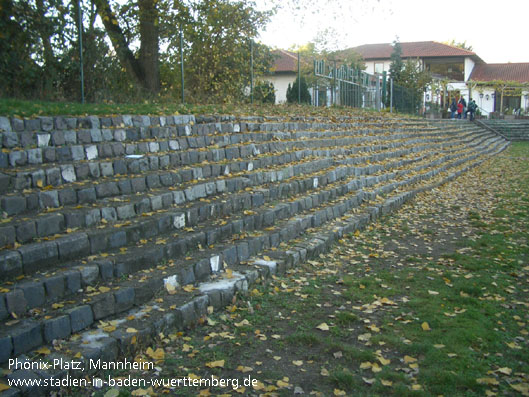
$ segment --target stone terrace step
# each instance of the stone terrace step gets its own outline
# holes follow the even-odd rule
[[[278,146],[273,155],[277,164],[258,164],[258,158],[250,157],[257,166],[249,171],[247,166],[229,176],[211,175],[200,181],[190,181],[173,190],[168,186],[146,191],[138,195],[122,194],[111,199],[124,200],[135,209],[145,202],[143,210],[126,219],[104,218],[106,222],[81,225],[77,230],[68,230],[59,218],[66,211],[99,211],[100,217],[110,198],[99,198],[92,203],[72,204],[43,215],[44,209],[34,209],[36,230],[51,229],[57,233],[33,242],[28,240],[0,252],[2,277],[9,279],[0,288],[0,317],[5,322],[0,327],[0,362],[29,352],[39,346],[95,326],[98,320],[101,327],[91,343],[78,346],[86,358],[106,354],[122,354],[129,349],[132,336],[123,331],[123,324],[143,330],[137,339],[149,339],[154,329],[191,324],[209,306],[219,307],[229,301],[235,289],[243,289],[264,270],[249,269],[246,264],[251,257],[267,249],[270,257],[279,256],[285,243],[294,239],[308,239],[307,247],[278,264],[301,260],[320,237],[328,234],[327,225],[365,211],[370,215],[378,207],[377,213],[388,212],[421,186],[428,186],[446,178],[449,169],[454,175],[494,152],[503,149],[507,143],[495,135],[474,126],[433,127],[419,120],[402,121],[397,127],[383,119],[376,119],[380,125],[388,125],[387,130],[358,134],[358,129],[333,125],[324,131],[327,148],[294,150],[299,156],[288,154],[295,146]],[[288,136],[305,137],[307,142],[318,142],[321,131],[290,132],[277,130],[286,141]],[[2,224],[3,228],[16,227],[32,221],[21,214]],[[217,286],[227,267],[238,270]],[[255,125],[255,129],[280,128],[275,124]],[[195,285],[197,296],[184,292]],[[161,309],[171,302],[178,310]],[[343,139],[353,143],[340,148]],[[153,324],[147,329],[143,317]],[[155,311],[158,319],[151,321]]]
[[[54,261],[59,258],[63,259],[74,258],[74,250],[71,246],[72,243],[82,243],[76,248],[80,255],[86,253],[88,242],[87,237],[82,233],[75,230],[77,234],[63,237],[57,234],[65,231],[71,233],[71,228],[78,229],[78,226],[90,226],[94,224],[93,219],[111,222],[118,220],[129,219],[141,215],[151,215],[148,211],[157,211],[174,205],[173,201],[180,204],[220,193],[226,190],[225,185],[230,192],[250,187],[263,182],[263,178],[252,179],[252,175],[245,174],[250,180],[237,177],[233,180],[229,180],[202,183],[177,192],[164,193],[148,198],[134,195],[129,199],[117,199],[121,201],[126,201],[130,203],[120,207],[110,207],[106,206],[99,210],[90,205],[82,213],[79,205],[75,207],[81,214],[76,214],[66,209],[65,214],[55,213],[40,216],[34,221],[23,217],[18,223],[14,220],[13,225],[3,228],[6,239],[10,237],[14,239],[16,227],[16,237],[19,242],[24,242],[36,237],[43,237],[54,234],[57,241],[48,241],[45,246],[52,247],[48,258],[43,250],[41,250],[42,244],[25,245],[17,248],[22,258],[23,265],[12,266],[11,272],[5,271],[3,276],[16,275],[23,269],[25,274],[30,274],[36,265],[33,253],[37,250],[41,255],[41,259],[45,261]],[[315,172],[331,165],[328,161],[319,161],[324,167],[319,166],[315,169],[309,167],[297,167],[299,171],[294,171],[294,176],[310,171]],[[386,153],[380,153],[376,158],[387,156],[404,155],[407,149],[402,147],[400,152]],[[7,251],[4,256],[9,255],[12,262],[16,261],[17,252]],[[177,213],[172,218],[179,217],[179,223],[184,224],[182,213]],[[356,164],[362,161],[373,161],[374,158],[362,158],[357,158]],[[92,254],[105,247],[93,247],[89,250]],[[81,223],[73,224],[71,219],[80,219]],[[89,235],[89,240],[97,239],[95,235]],[[230,182],[241,182],[238,189],[236,184]],[[55,243],[59,249],[52,248]],[[270,180],[274,180],[272,172]],[[132,215],[122,216],[123,213]],[[305,166],[312,165],[305,162]],[[65,251],[62,255],[59,251]],[[188,218],[188,223],[192,223]]]
[[[273,250],[262,252],[278,259],[268,260],[253,258],[248,263],[235,266],[233,271],[221,273],[209,282],[201,284],[194,292],[169,294],[167,290],[163,291],[148,303],[128,312],[120,318],[100,323],[97,330],[83,333],[60,347],[57,352],[52,353],[48,358],[61,358],[70,359],[74,356],[86,361],[90,359],[111,361],[124,356],[133,356],[157,339],[169,338],[171,333],[193,324],[208,314],[210,309],[217,309],[230,303],[235,293],[247,291],[250,285],[259,278],[278,272],[283,272],[305,260],[313,258],[330,246],[333,242],[347,234],[364,227],[371,220],[398,207],[422,190],[433,188],[455,177],[467,169],[479,164],[482,160],[476,160],[446,175],[440,175],[436,180],[416,186],[412,190],[389,198],[373,207],[365,207],[354,214],[344,216],[318,231],[313,231],[287,245],[282,243],[284,251]],[[40,377],[64,377],[68,371],[50,372],[37,371],[29,376]],[[7,376],[13,379],[28,376],[27,372],[17,371]],[[488,152],[500,152],[507,144],[502,142]],[[30,394],[33,390],[28,389],[23,391]],[[25,355],[20,359],[27,359]]]

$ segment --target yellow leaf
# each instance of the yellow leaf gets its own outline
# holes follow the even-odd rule
[[[417,359],[407,355],[404,356],[404,361],[406,364],[416,362],[417,360]]]
[[[382,385],[387,386],[389,387],[393,385],[392,381],[381,379],[381,381]]]
[[[0,392],[2,392],[10,389],[10,386],[9,386],[2,382],[0,382]]]
[[[422,329],[425,331],[430,331],[431,329],[428,323],[427,322],[423,322],[421,325]]]
[[[163,360],[165,355],[164,350],[161,348],[157,348],[154,352],[153,349],[149,347],[146,352],[147,355],[152,358],[156,360]]]
[[[419,391],[417,390],[422,390],[422,386],[418,384],[414,384],[413,386],[412,384],[412,390]]]
[[[110,288],[104,286],[100,286],[102,287],[99,287],[99,291],[103,293],[110,291]]]
[[[218,361],[214,361],[206,363],[206,366],[210,368],[223,368],[225,363],[225,360],[216,360]]]
[[[239,365],[236,370],[244,373],[253,371],[253,368],[251,367],[243,366]]]
[[[238,323],[234,323],[235,326],[238,327],[247,326],[251,325],[249,321],[247,319],[243,319],[242,321]]]
[[[35,353],[43,355],[46,355],[51,353],[50,349],[46,347],[42,347],[34,351]]]
[[[345,396],[346,394],[346,392],[342,390],[338,389],[334,389],[334,396]]]
[[[325,323],[322,323],[315,328],[322,330],[323,331],[329,331],[329,329],[330,329],[328,325],[324,322]]]
[[[512,369],[507,367],[502,367],[504,368],[500,368],[496,371],[499,372],[505,375],[511,375],[512,371]]]
[[[295,360],[291,362],[296,366],[301,366],[303,365],[303,361],[301,360]]]
[[[195,290],[195,287],[192,285],[187,285],[183,287],[183,290],[187,292],[191,292]]]
[[[372,367],[372,363],[370,362],[362,362],[360,365],[360,369],[368,369]]]
[[[495,386],[499,385],[499,381],[497,379],[488,377],[484,377],[486,378],[480,378],[476,379],[476,382],[479,384],[490,385]]]
[[[126,329],[126,332],[129,333],[135,333],[139,332],[134,328],[130,327]]]
[[[329,371],[325,368],[322,368],[320,374],[320,375],[324,376],[328,376],[330,375]]]
[[[387,365],[390,364],[391,360],[389,359],[385,359],[384,357],[380,356],[378,358],[379,362],[383,365]]]

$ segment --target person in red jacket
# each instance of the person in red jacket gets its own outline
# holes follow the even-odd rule
[[[459,119],[463,118],[462,117],[462,115],[464,107],[463,103],[460,100],[457,105],[458,120]]]

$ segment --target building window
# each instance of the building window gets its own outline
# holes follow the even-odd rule
[[[447,77],[452,80],[459,81],[464,81],[464,62],[442,63],[441,62],[425,61],[426,70],[430,71],[433,77],[441,78],[445,78]]]
[[[374,67],[374,72],[377,73],[382,74],[384,70],[384,63],[382,62],[375,62]]]

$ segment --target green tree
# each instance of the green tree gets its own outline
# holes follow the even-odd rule
[[[393,43],[393,51],[391,55],[391,62],[389,70],[389,74],[391,78],[395,81],[400,81],[400,75],[404,67],[404,63],[402,59],[402,47],[400,43],[397,38]]]
[[[276,99],[274,86],[271,82],[265,81],[259,81],[254,88],[254,98],[257,102],[275,104]]]
[[[298,103],[299,95],[299,89],[301,94],[301,103],[311,104],[311,98],[305,78],[302,75],[300,80],[298,76],[291,87],[290,83],[287,88],[286,98],[288,103]]]

